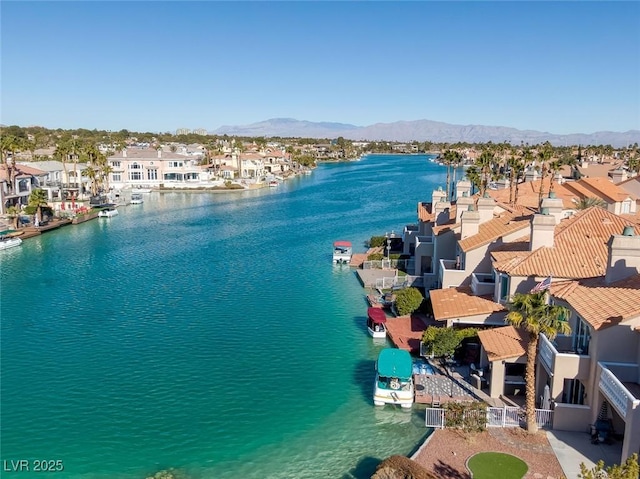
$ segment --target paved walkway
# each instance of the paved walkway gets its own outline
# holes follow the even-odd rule
[[[593,468],[598,461],[602,460],[609,466],[620,463],[622,450],[622,445],[620,441],[610,445],[604,444],[592,444],[590,434],[586,433],[551,430],[547,432],[547,437],[552,448],[561,465],[564,473],[567,478],[576,478],[580,472],[580,463],[584,463],[589,469]]]

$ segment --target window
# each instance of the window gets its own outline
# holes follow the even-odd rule
[[[183,166],[183,162],[181,160],[180,162],[176,161],[170,161],[169,163],[169,167],[178,168]]]
[[[120,182],[121,180],[121,174],[119,173],[115,174],[112,174],[112,181],[116,182]]]
[[[588,353],[589,345],[591,337],[589,327],[584,321],[583,319],[578,316],[574,334],[573,337],[573,348],[578,354],[583,355],[587,355]]]
[[[583,405],[584,403],[585,389],[583,384],[579,380],[575,379],[565,379],[564,382],[563,395],[562,402],[566,404],[570,404]]]
[[[20,192],[24,192],[29,191],[29,187],[30,181],[27,179],[23,179],[18,181],[18,191]]]
[[[136,171],[134,172],[130,172],[129,175],[129,179],[132,180],[142,180],[142,172]]]
[[[508,299],[509,295],[509,289],[510,277],[507,275],[501,275],[500,278],[500,301],[505,301]]]
[[[135,162],[130,165],[130,169],[142,169],[142,165],[139,164]]]
[[[112,167],[119,167],[121,166],[121,162],[119,161],[112,161]]]
[[[630,209],[631,205],[630,201],[624,201],[622,204],[622,213],[625,214],[630,213]]]
[[[147,171],[147,179],[150,180],[157,180],[157,170],[155,169],[150,169],[148,170]]]

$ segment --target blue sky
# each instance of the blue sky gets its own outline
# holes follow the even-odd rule
[[[640,128],[640,2],[92,2],[1,2],[1,120],[2,124],[39,125],[51,128],[126,129],[134,131],[172,131],[179,127],[215,129],[220,126],[245,124],[278,117],[350,123],[362,126],[380,122],[425,119],[458,124],[481,124],[539,130],[558,134],[606,130],[621,131]]]

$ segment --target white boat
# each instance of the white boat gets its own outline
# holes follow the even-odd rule
[[[352,254],[352,246],[351,242],[347,241],[335,241],[333,245],[333,264],[349,264],[351,260]]]
[[[385,348],[380,352],[376,365],[376,374],[374,388],[373,399],[374,405],[381,406],[388,404],[400,405],[403,408],[411,408],[414,401],[413,366],[412,358],[408,351],[392,348]]]
[[[276,180],[270,180],[268,184],[269,187],[278,187],[279,185],[278,181]]]
[[[22,243],[22,239],[15,237],[0,236],[0,250],[8,249],[14,247],[20,246]]]
[[[143,203],[143,199],[142,194],[138,193],[132,193],[130,204],[141,204]]]
[[[119,214],[117,209],[115,208],[107,208],[102,210],[98,213],[98,217],[103,218],[110,218]]]
[[[135,187],[133,190],[134,192],[139,193],[151,193],[151,188],[149,188]]]
[[[367,328],[370,335],[375,339],[382,339],[386,338],[386,324],[385,324],[387,320],[385,312],[381,308],[373,307],[369,307],[367,311]]]

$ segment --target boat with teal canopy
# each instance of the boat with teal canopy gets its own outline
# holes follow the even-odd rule
[[[414,402],[413,367],[411,355],[407,351],[393,348],[385,348],[380,352],[376,365],[376,378],[374,388],[374,403],[377,407],[386,404],[394,404],[399,405],[404,408],[410,408]]]

